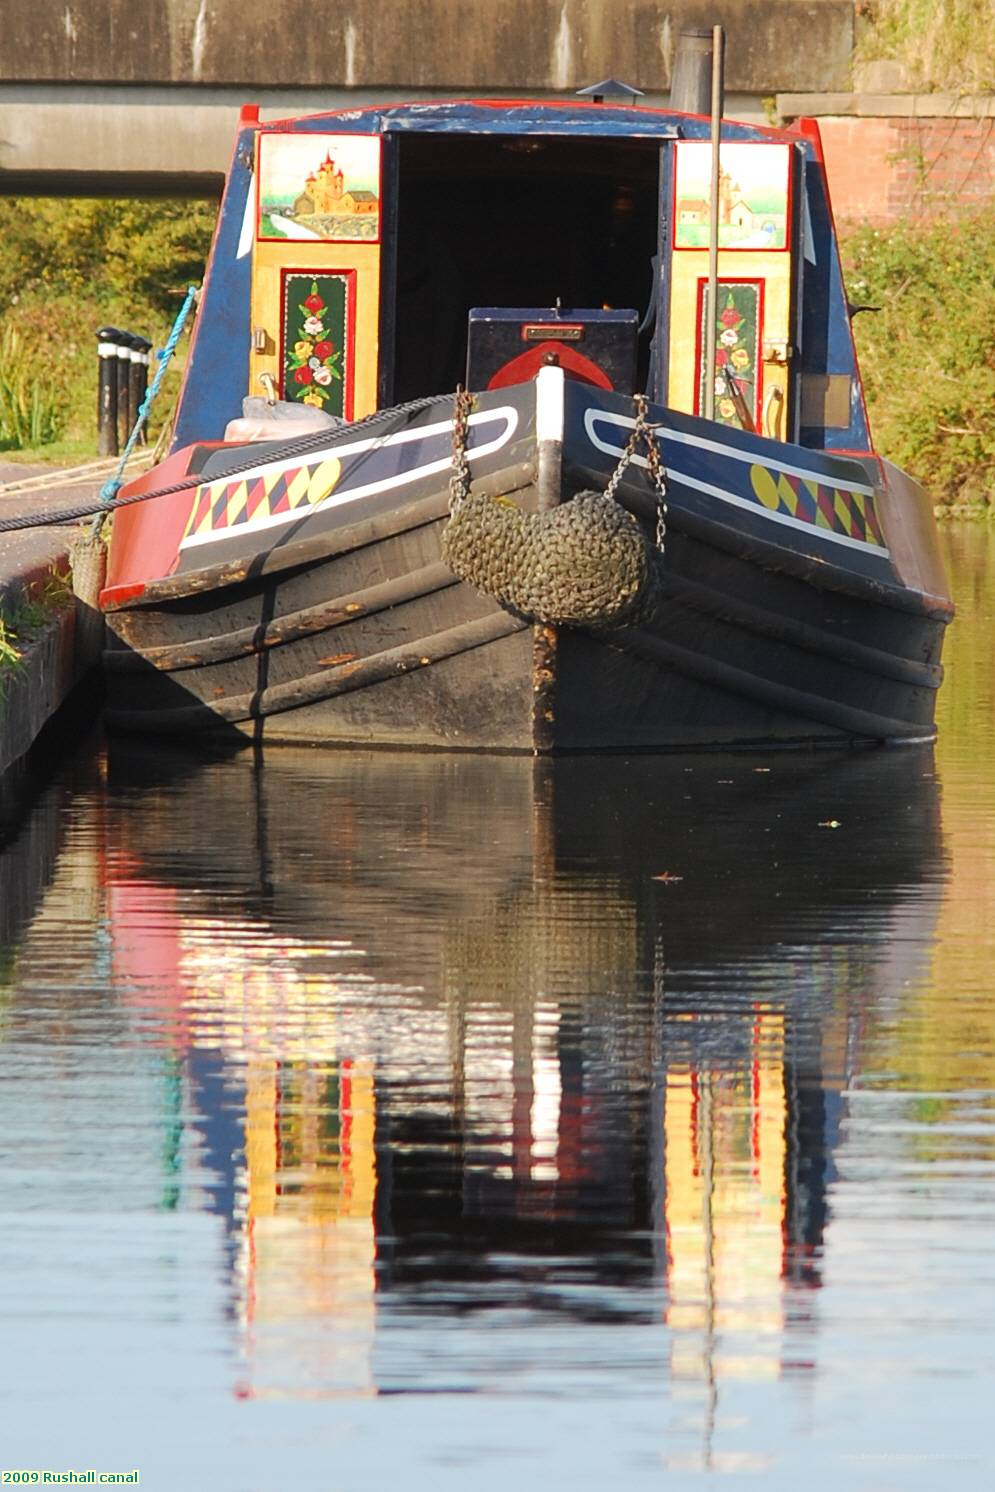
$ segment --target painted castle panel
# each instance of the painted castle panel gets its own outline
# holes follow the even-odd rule
[[[790,145],[723,142],[720,151],[719,194],[719,248],[781,250],[787,248]],[[677,147],[674,224],[674,248],[681,249],[708,248],[711,147],[709,142],[681,141]]]
[[[263,239],[317,240],[338,242],[379,240],[380,207],[380,142],[378,137],[341,134],[274,133],[261,133],[259,147],[259,213],[258,236]]]

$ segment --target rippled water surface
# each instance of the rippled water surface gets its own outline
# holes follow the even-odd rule
[[[83,751],[25,806],[14,794],[0,836],[0,1468],[134,1470],[150,1489],[617,1488],[694,1487],[710,1477],[776,1488],[928,1489],[993,1484],[990,1407],[995,1389],[995,772],[992,767],[995,541],[983,529],[945,532],[961,614],[948,642],[937,751],[533,762],[504,758],[284,752],[218,763],[100,744]]]

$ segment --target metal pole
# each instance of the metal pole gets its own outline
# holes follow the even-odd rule
[[[705,417],[711,421],[715,419],[715,385],[718,262],[720,153],[721,123],[723,108],[724,35],[722,27],[717,25],[713,29],[711,97],[711,166],[708,280],[705,313],[706,365],[705,380]]]
[[[134,334],[132,338],[133,346],[130,356],[130,400],[131,422],[133,426],[147,391],[149,356],[152,344],[147,338]],[[140,444],[147,444],[147,431],[144,425],[138,439]]]
[[[98,456],[116,456],[119,451],[117,432],[117,340],[120,334],[117,328],[106,326],[96,332],[98,344]]]
[[[133,342],[131,334],[121,330],[118,334],[117,361],[117,413],[118,449],[122,448],[127,442],[133,422],[133,414],[130,407],[130,383],[131,353]]]

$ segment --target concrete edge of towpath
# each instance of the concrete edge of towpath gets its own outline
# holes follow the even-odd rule
[[[23,758],[79,682],[81,673],[75,650],[76,610],[71,601],[53,608],[51,620],[24,646],[20,660],[12,666],[0,666],[0,777]],[[53,573],[69,573],[69,548],[77,529],[61,525],[25,529],[12,533],[0,533],[0,607],[10,612],[44,588]],[[44,469],[0,461],[0,516],[8,517],[33,512],[53,512],[90,498],[98,489],[93,481],[74,486],[29,491],[5,490],[26,475],[36,476]]]

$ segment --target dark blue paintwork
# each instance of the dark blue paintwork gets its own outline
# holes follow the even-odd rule
[[[849,544],[814,522],[815,502],[810,489],[799,479],[799,515],[808,515],[810,521],[783,522],[773,518],[752,487],[752,467],[768,468],[776,477],[783,469],[802,474],[823,488],[867,493],[875,484],[862,462],[814,450],[807,450],[734,428],[707,424],[698,417],[650,406],[651,418],[660,425],[658,436],[667,474],[668,502],[672,511],[683,509],[728,528],[734,515],[735,531],[810,558],[822,566],[863,574],[889,586],[899,584],[888,548]],[[631,429],[632,405],[625,398],[567,383],[563,460],[608,481],[624,449]],[[585,417],[594,416],[593,433],[612,449],[604,452],[589,436]],[[638,452],[633,467],[645,471],[645,463]],[[623,427],[610,422],[612,414],[625,419]],[[781,518],[790,517],[784,503],[777,506]]]
[[[241,414],[242,399],[248,389],[251,273],[251,252],[238,259],[237,254],[252,177],[255,130],[240,129],[220,210],[187,373],[182,392],[171,449],[175,450],[199,441],[221,439],[227,421]]]

